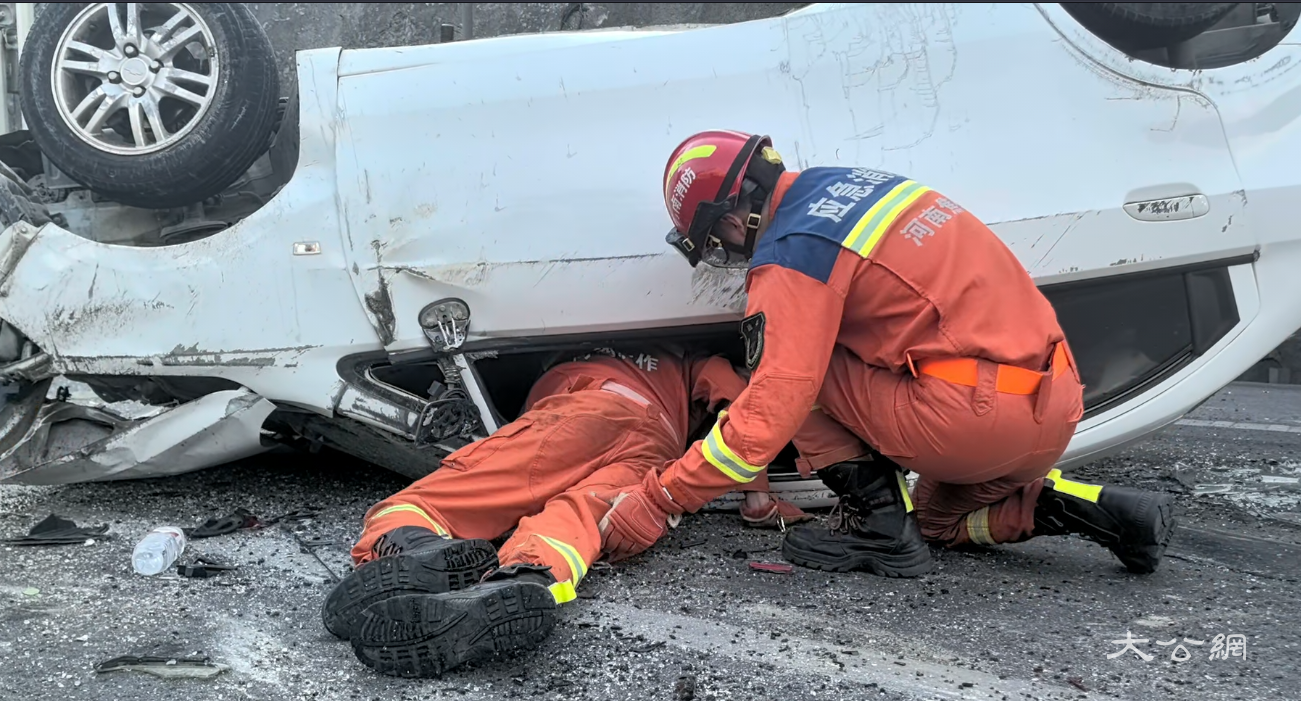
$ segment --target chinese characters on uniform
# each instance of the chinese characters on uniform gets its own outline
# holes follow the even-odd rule
[[[848,177],[849,182],[837,182],[825,189],[831,197],[823,197],[809,204],[808,215],[829,219],[837,223],[842,222],[848,214],[856,205],[873,192],[876,186],[898,177],[892,174],[860,168],[856,168],[851,171]]]
[[[837,223],[843,222],[855,206],[874,191],[877,186],[899,177],[895,175],[857,167],[851,171],[848,177],[849,182],[837,182],[826,188],[828,194],[808,204],[808,215],[832,220]],[[941,197],[904,225],[901,234],[920,247],[925,238],[935,235],[936,231],[964,210],[947,198]]]
[[[872,192],[874,188],[869,185],[859,185],[851,183],[838,182],[825,189],[835,197],[846,197],[856,202],[861,201],[864,197]]]
[[[596,355],[602,355],[632,363],[645,372],[655,372],[658,367],[658,358],[650,354],[642,353],[636,357],[605,347],[593,349],[593,351],[583,355],[574,357],[572,362],[579,362],[589,360]]]
[[[906,224],[901,233],[920,247],[924,238],[935,234],[935,230],[943,226],[952,218],[964,210],[947,198],[939,197],[933,205],[925,209]]]
[[[825,197],[809,204],[808,215],[829,219],[837,223],[842,222],[848,212],[857,203],[853,202],[841,202]]]
[[[889,173],[880,172],[862,168],[856,168],[851,171],[849,178],[855,182],[866,182],[870,183],[874,186],[888,181],[897,176]]]

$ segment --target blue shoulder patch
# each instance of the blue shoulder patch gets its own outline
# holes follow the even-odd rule
[[[769,239],[766,235],[760,242],[751,263],[751,270],[763,265],[772,264],[799,272],[819,282],[827,283],[834,268],[837,259],[843,247],[832,239],[812,234],[789,234]]]
[[[864,229],[877,228],[889,217],[889,212],[901,201],[920,195],[925,188],[898,174],[861,168],[815,167],[801,172],[786,192],[772,218],[765,237],[779,238],[791,234],[809,234],[826,238],[856,250]]]
[[[840,252],[855,226],[888,192],[908,179],[896,174],[859,168],[815,167],[802,171],[783,196],[777,211],[772,214],[769,226],[757,245],[750,268],[772,264],[795,270],[821,282],[827,282]]]

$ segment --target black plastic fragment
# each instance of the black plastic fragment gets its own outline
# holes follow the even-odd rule
[[[80,544],[89,539],[107,539],[108,524],[80,527],[73,521],[51,514],[30,529],[26,536],[0,541],[6,545],[21,546],[42,546]]]

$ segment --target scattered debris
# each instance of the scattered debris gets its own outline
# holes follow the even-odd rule
[[[686,674],[679,677],[675,685],[674,696],[675,701],[693,701],[695,697],[696,685],[696,679],[694,675]]]
[[[176,570],[179,575],[189,578],[208,578],[214,576],[222,571],[234,570],[238,569],[238,565],[227,565],[207,556],[200,555],[195,557],[194,562],[187,564],[177,564]]]
[[[1301,478],[1284,476],[1270,475],[1261,475],[1260,482],[1268,484],[1297,484],[1301,483]]]
[[[313,544],[308,542],[296,531],[291,528],[285,523],[281,523],[280,528],[291,535],[300,547],[300,551],[306,554],[310,554],[325,570],[330,576],[333,582],[337,582],[341,581],[340,577],[323,560],[316,551],[315,548],[324,544]]]
[[[259,529],[278,524],[284,525],[311,520],[319,515],[319,511],[315,509],[300,509],[263,521],[260,517],[246,509],[241,507],[225,517],[212,517],[196,528],[183,529],[188,539],[209,538],[242,530]]]
[[[1084,685],[1081,677],[1069,677],[1066,681],[1070,684],[1081,691],[1087,692],[1088,688]]]
[[[139,656],[128,655],[106,660],[95,665],[95,673],[105,673],[117,671],[138,671],[164,678],[212,678],[230,668],[226,665],[211,662],[209,658],[191,658]]]
[[[39,595],[40,591],[38,588],[33,587],[29,587],[24,589],[22,593],[26,596],[30,597],[34,597]]]
[[[666,642],[661,640],[642,646],[632,648],[632,651],[638,653],[646,653],[664,646]]]
[[[1177,621],[1171,617],[1154,614],[1135,620],[1133,624],[1150,628],[1165,628],[1177,625]]]
[[[108,524],[91,527],[80,527],[72,521],[51,514],[30,529],[26,536],[3,540],[4,545],[28,546],[68,545],[85,543],[89,539],[107,539]]]
[[[709,541],[704,538],[700,538],[682,543],[678,547],[679,550],[683,550],[705,544]]]
[[[278,523],[286,523],[307,521],[316,518],[319,514],[319,509],[311,508],[307,508],[293,511],[271,519],[262,524],[266,526],[274,525]]]
[[[263,525],[257,516],[243,508],[239,508],[234,512],[227,516],[219,518],[210,518],[201,525],[196,528],[183,529],[187,538],[192,539],[209,538],[241,530],[255,528]]]
[[[759,562],[753,561],[749,563],[749,567],[754,570],[774,573],[789,574],[793,573],[793,566],[789,564],[783,563]]]

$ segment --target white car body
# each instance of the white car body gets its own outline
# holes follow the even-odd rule
[[[1301,193],[1301,31],[1257,59],[1215,70],[1173,70],[1133,60],[1087,32],[1057,4],[817,4],[780,18],[677,31],[605,31],[517,36],[405,48],[303,51],[298,54],[300,151],[294,177],[266,206],[228,229],[196,242],[148,249],[96,243],[57,226],[14,225],[0,234],[0,315],[47,352],[58,374],[223,377],[285,409],[353,419],[399,435],[416,417],[373,400],[341,377],[341,358],[383,352],[395,361],[430,353],[417,314],[433,300],[459,298],[473,315],[457,362],[490,432],[498,422],[472,367],[484,353],[558,337],[598,338],[625,332],[735,322],[738,304],[713,293],[663,240],[669,226],[660,189],[665,159],[682,138],[705,128],[730,128],[770,134],[791,168],[832,165],[866,166],[902,173],[944,193],[991,225],[1043,287],[1170,268],[1225,267],[1239,319],[1209,345],[1115,403],[1086,416],[1060,465],[1066,468],[1103,456],[1174,421],[1240,374],[1301,326],[1301,231],[1293,215]],[[7,479],[34,482],[53,480],[34,471]]]

